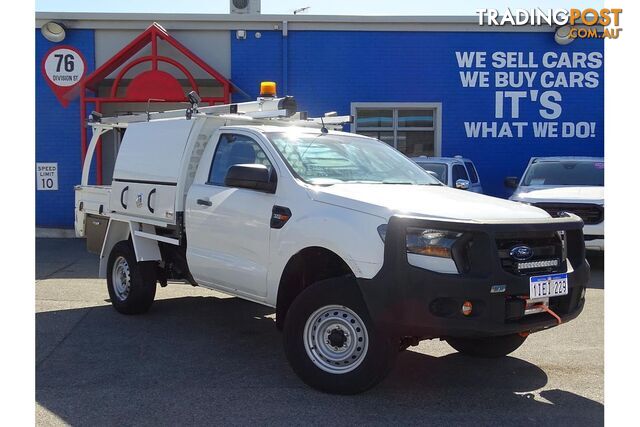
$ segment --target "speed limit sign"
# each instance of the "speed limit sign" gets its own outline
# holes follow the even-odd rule
[[[68,105],[70,92],[79,84],[86,71],[86,66],[85,61],[81,53],[73,47],[69,46],[61,46],[51,50],[44,56],[42,64],[42,72],[49,85],[58,99],[65,107]]]
[[[40,191],[54,190],[58,190],[58,163],[52,162],[54,163],[36,163],[36,174],[37,190]]]

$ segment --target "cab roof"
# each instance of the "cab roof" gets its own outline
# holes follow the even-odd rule
[[[230,125],[222,127],[222,129],[243,129],[252,130],[261,133],[283,133],[292,132],[296,133],[321,134],[322,132],[320,128],[312,127],[289,125],[249,125],[240,124],[236,125]],[[328,134],[333,135],[345,136],[372,139],[374,138],[349,132],[339,131],[328,129]]]
[[[604,157],[577,156],[549,156],[545,157],[532,157],[531,162],[548,162],[569,161],[577,161],[600,162],[604,162]]]
[[[451,164],[459,162],[472,162],[470,159],[462,157],[446,157],[424,156],[417,156],[415,157],[411,157],[412,160],[418,163],[425,163],[429,162],[434,163],[442,163]]]

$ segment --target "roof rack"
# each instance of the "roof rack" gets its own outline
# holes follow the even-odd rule
[[[341,130],[342,125],[353,122],[353,116],[337,116],[334,112],[326,113],[324,117],[309,118],[307,112],[297,112],[297,103],[292,95],[279,98],[271,97],[260,97],[255,101],[202,107],[198,106],[200,99],[194,91],[187,95],[190,106],[184,109],[154,112],[136,113],[106,117],[93,111],[88,119],[87,124],[94,128],[125,128],[131,123],[136,123],[170,119],[188,119],[206,117],[218,117],[250,122],[252,124],[283,124],[317,128],[330,127],[337,130]]]
[[[105,133],[117,128],[126,128],[129,124],[171,119],[180,119],[187,120],[211,117],[217,117],[228,120],[234,124],[242,123],[254,125],[300,126],[320,129],[325,133],[328,127],[334,130],[341,130],[344,124],[353,122],[353,116],[337,116],[335,112],[330,112],[319,118],[309,118],[307,112],[298,112],[296,100],[291,95],[280,98],[273,96],[262,96],[251,102],[229,104],[199,107],[200,97],[193,91],[186,95],[190,106],[185,109],[155,112],[136,113],[106,117],[95,111],[91,113],[86,124],[92,128],[93,134],[86,151],[83,166],[81,184],[87,186],[91,161],[99,139]]]

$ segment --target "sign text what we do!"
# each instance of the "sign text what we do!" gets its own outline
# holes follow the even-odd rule
[[[597,136],[596,121],[562,121],[563,109],[563,94],[567,95],[572,90],[596,89],[601,83],[601,71],[603,64],[603,54],[599,52],[513,52],[457,51],[456,56],[461,86],[466,89],[481,88],[494,88],[494,121],[465,121],[464,125],[467,138],[593,138]]]

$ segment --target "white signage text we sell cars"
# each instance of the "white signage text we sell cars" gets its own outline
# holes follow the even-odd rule
[[[456,57],[461,85],[465,88],[494,88],[494,121],[475,121],[464,122],[466,137],[471,138],[521,138],[525,137],[540,138],[596,138],[596,121],[560,121],[563,112],[562,95],[558,89],[596,89],[600,84],[600,70],[603,64],[603,54],[599,52],[514,52],[456,51]],[[521,118],[521,111],[533,107],[541,120],[537,121],[529,121]]]

